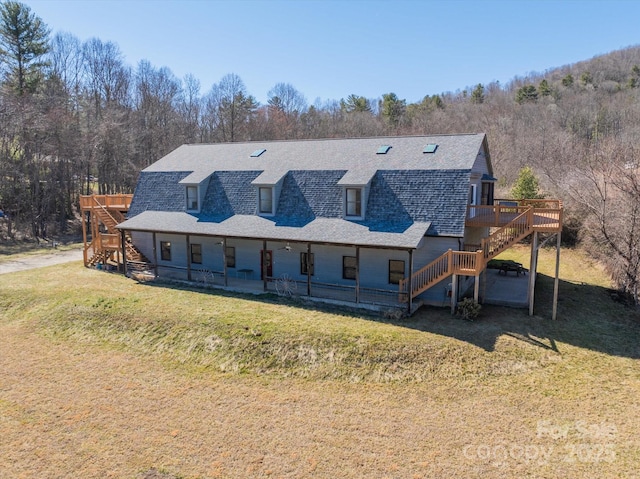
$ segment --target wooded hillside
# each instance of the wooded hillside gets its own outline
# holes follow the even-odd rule
[[[604,260],[618,285],[638,299],[640,256],[640,147],[635,144],[640,136],[640,46],[635,46],[542,73],[512,79],[508,84],[475,85],[465,90],[425,96],[420,103],[408,103],[390,91],[373,100],[345,91],[345,97],[309,105],[303,93],[288,83],[276,84],[268,93],[268,103],[262,105],[248,92],[240,77],[231,72],[211,87],[203,88],[195,77],[176,78],[168,68],[158,68],[143,60],[136,66],[127,65],[116,43],[95,38],[82,42],[71,34],[52,35],[44,23],[27,6],[13,1],[0,4],[0,36],[2,83],[0,93],[0,208],[4,213],[4,235],[11,237],[18,232],[40,237],[63,233],[78,219],[78,195],[90,192],[102,193],[133,192],[139,171],[183,143],[480,132],[487,133],[494,168],[502,195],[507,196],[522,167],[530,166],[539,180],[543,194],[563,199],[568,212],[565,240],[580,241],[594,255]]]

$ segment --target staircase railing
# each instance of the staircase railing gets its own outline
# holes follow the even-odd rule
[[[399,298],[415,297],[451,275],[458,274],[476,276],[484,270],[488,261],[503,251],[527,236],[533,231],[533,223],[534,219],[532,207],[527,207],[524,211],[513,218],[509,223],[493,232],[489,237],[482,239],[479,250],[474,252],[449,250],[416,272],[409,278],[403,278],[399,283]]]
[[[399,289],[401,297],[406,297],[409,287],[409,282],[411,285],[411,298],[423,292],[452,274],[457,274],[474,275],[481,267],[483,260],[481,251],[471,252],[457,251],[449,250],[416,272],[409,278],[403,278],[399,284]]]
[[[533,208],[529,207],[527,210],[516,217],[506,225],[498,229],[486,238],[482,239],[480,248],[483,253],[484,262],[487,262],[512,245],[529,235],[533,230]]]

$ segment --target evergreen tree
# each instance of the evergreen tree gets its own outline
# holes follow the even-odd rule
[[[398,127],[406,111],[406,100],[400,100],[395,93],[383,94],[380,111],[382,116],[388,125],[394,127]]]
[[[516,103],[521,104],[528,102],[533,102],[537,101],[538,97],[538,93],[534,85],[526,85],[518,89],[516,96]]]
[[[587,71],[582,74],[580,78],[581,82],[584,86],[591,84],[593,84],[593,78],[590,72]]]
[[[544,97],[545,96],[549,96],[553,93],[552,89],[545,78],[540,83],[538,89],[539,93]]]
[[[484,103],[485,98],[484,93],[484,86],[481,84],[477,84],[473,91],[472,90],[471,98],[471,102],[475,104],[480,104]]]
[[[0,57],[6,68],[7,79],[21,96],[27,91],[34,92],[42,76],[41,69],[46,64],[39,59],[48,52],[48,42],[49,30],[42,20],[33,13],[27,5],[12,1],[8,1],[0,4]]]
[[[562,85],[568,88],[573,86],[574,82],[574,79],[572,75],[571,74],[567,74],[562,80]]]
[[[539,199],[545,196],[541,195],[539,189],[539,182],[531,167],[527,166],[519,171],[518,177],[511,190],[511,193],[514,199]]]
[[[352,94],[347,97],[346,101],[343,99],[340,100],[340,106],[342,110],[348,113],[357,112],[371,112],[372,110],[370,101],[363,96],[359,96],[355,94]]]

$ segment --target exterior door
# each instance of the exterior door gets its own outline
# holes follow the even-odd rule
[[[265,268],[266,270],[266,277],[273,277],[273,260],[272,262],[273,257],[272,250],[261,250],[261,257],[260,255],[261,263],[260,261],[261,267],[261,277],[262,281],[264,278]]]

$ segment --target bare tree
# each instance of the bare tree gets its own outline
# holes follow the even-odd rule
[[[205,100],[205,123],[209,135],[209,139],[215,141],[232,142],[247,139],[249,135],[248,124],[258,105],[254,97],[249,95],[243,82],[237,74],[226,74],[220,82],[214,85]]]
[[[289,83],[277,83],[268,93],[268,117],[271,124],[274,125],[274,137],[279,138],[296,138],[298,135],[298,128],[300,115],[304,114],[307,109],[307,103],[305,97]]]

